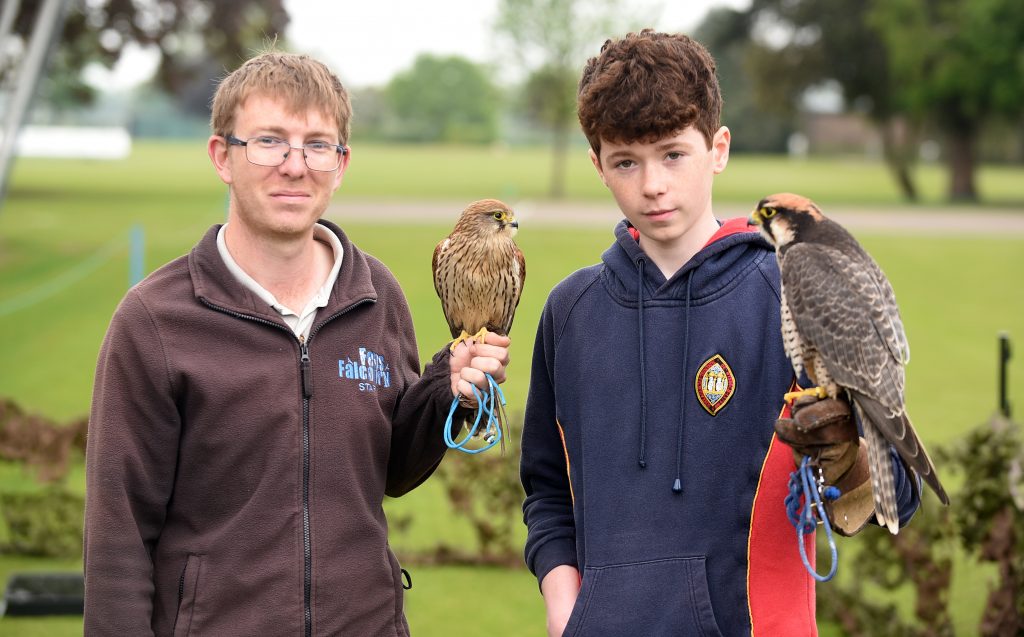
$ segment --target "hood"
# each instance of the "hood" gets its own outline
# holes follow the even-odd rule
[[[686,287],[690,285],[690,304],[702,304],[727,291],[749,267],[755,267],[752,258],[757,253],[774,248],[755,230],[748,227],[746,218],[734,218],[721,222],[721,227],[702,249],[667,281],[664,276],[639,246],[634,230],[627,220],[619,221],[614,230],[616,240],[601,256],[605,266],[603,279],[610,292],[622,305],[635,306],[641,301],[646,304],[686,303]],[[638,299],[637,279],[640,260],[646,261],[643,268],[643,299]]]

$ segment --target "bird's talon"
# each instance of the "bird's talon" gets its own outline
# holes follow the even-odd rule
[[[457,346],[461,343],[465,342],[467,339],[472,338],[464,329],[459,336],[455,338],[450,346],[450,351],[453,355]]]
[[[807,396],[823,399],[827,397],[825,389],[819,386],[813,388],[805,389],[793,392],[788,392],[784,394],[784,399],[786,403],[791,405],[796,399]]]

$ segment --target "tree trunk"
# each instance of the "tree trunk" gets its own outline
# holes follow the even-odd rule
[[[949,157],[950,181],[949,199],[953,201],[973,202],[979,200],[974,180],[975,162],[974,150],[975,146],[975,137],[974,130],[969,127],[951,129],[948,136],[949,144]]]
[[[917,202],[918,194],[912,173],[917,137],[904,119],[894,117],[877,123],[881,135],[884,159],[897,184],[903,198],[910,202]]]
[[[555,124],[553,132],[552,163],[551,178],[549,196],[554,199],[564,199],[566,188],[566,170],[569,141],[569,123],[564,121]]]

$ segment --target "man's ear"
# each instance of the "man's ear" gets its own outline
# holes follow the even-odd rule
[[[719,174],[725,170],[729,159],[731,140],[731,131],[726,127],[722,126],[716,132],[712,141],[713,165],[714,173]]]
[[[212,135],[208,141],[208,154],[214,166],[216,171],[223,182],[230,185],[232,182],[231,167],[228,158],[228,151],[229,147],[225,138],[218,135]]]
[[[607,187],[607,183],[601,163],[599,155],[591,148],[588,151],[589,156],[603,184]]]

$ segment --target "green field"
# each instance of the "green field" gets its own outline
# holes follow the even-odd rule
[[[188,144],[139,143],[128,161],[21,160],[16,165],[0,216],[0,334],[0,396],[14,398],[27,409],[64,421],[87,414],[96,354],[108,320],[129,282],[128,233],[134,225],[144,229],[146,271],[186,252],[208,226],[225,218],[225,189],[212,172],[201,141]],[[927,444],[948,443],[989,416],[996,406],[996,334],[1002,330],[1024,343],[1024,290],[1016,276],[1024,269],[1024,236],[994,233],[961,235],[865,234],[860,237],[891,278],[901,305],[912,352],[907,391],[909,410]],[[512,201],[544,198],[550,158],[539,149],[488,150],[432,147],[356,147],[352,165],[335,200],[343,211],[347,198],[416,201],[422,199],[465,201],[490,196]],[[532,577],[524,571],[412,566],[415,585],[408,598],[408,616],[415,635],[543,635],[543,608]],[[745,210],[767,193],[784,190],[806,193],[827,207],[831,203],[875,209],[898,209],[897,195],[881,165],[853,159],[803,160],[735,156],[716,186],[717,199]],[[512,412],[521,411],[526,392],[534,332],[546,294],[565,274],[596,261],[611,239],[607,226],[523,226],[517,239],[527,258],[529,276],[513,329],[512,364],[506,390]],[[429,261],[434,244],[449,231],[451,222],[384,224],[342,217],[338,219],[355,242],[390,265],[409,297],[424,360],[449,339],[430,278]],[[403,499],[386,503],[391,516],[413,516],[408,530],[392,538],[397,552],[428,547],[440,540],[469,541],[469,528],[449,513],[439,487],[430,483]],[[978,181],[994,210],[1024,212],[1024,168],[984,167]],[[973,634],[986,592],[987,568],[969,574],[958,571],[953,593],[958,634]],[[1,620],[0,635],[68,635],[81,633],[80,620]],[[569,194],[580,200],[608,197],[581,149],[571,162]],[[77,568],[76,562],[0,557],[0,578],[16,570]],[[920,170],[921,189],[932,208],[941,210],[944,172],[931,165]],[[31,479],[14,466],[0,463],[0,477],[5,489],[34,489]],[[1024,357],[1017,355],[1010,368],[1011,398],[1024,401]],[[68,480],[80,490],[84,474],[79,463]]]

